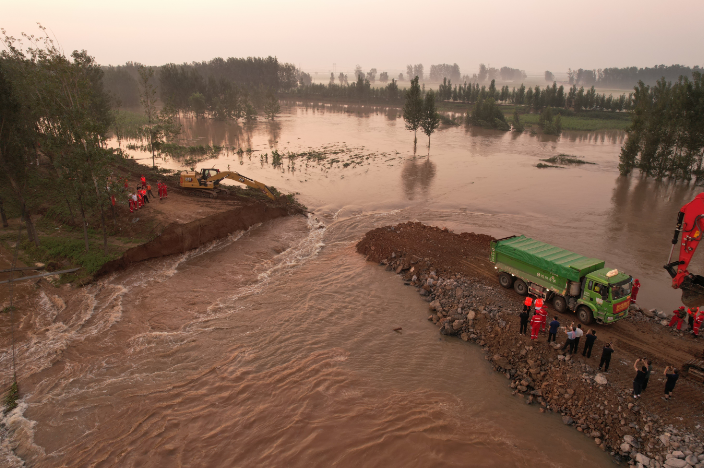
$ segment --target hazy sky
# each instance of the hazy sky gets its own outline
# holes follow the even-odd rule
[[[651,66],[658,64],[704,65],[704,0],[592,0],[583,2],[542,0],[452,1],[408,1],[262,0],[240,1],[202,0],[197,1],[163,0],[0,0],[0,26],[16,37],[23,31],[35,33],[37,21],[51,30],[65,50],[85,49],[102,64],[121,64],[129,60],[152,65],[208,60],[214,57],[277,56],[280,61],[291,62],[310,72],[329,72],[337,63],[337,71],[351,71],[357,63],[367,70],[374,67],[381,71],[400,71],[409,63],[423,63],[427,69],[435,63],[458,63],[463,73],[474,73],[479,63],[524,69],[530,74],[539,74],[548,69],[557,74],[572,68],[602,68],[614,66]]]

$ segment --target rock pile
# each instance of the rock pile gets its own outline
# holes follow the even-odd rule
[[[413,286],[429,304],[430,313],[428,319],[437,325],[443,335],[454,336],[482,347],[494,368],[506,377],[514,394],[529,404],[539,405],[541,412],[561,413],[563,422],[593,439],[595,444],[618,458],[640,467],[681,467],[692,466],[704,468],[704,449],[693,433],[686,433],[671,426],[663,427],[658,414],[642,407],[631,396],[631,390],[609,382],[608,377],[589,366],[575,361],[556,346],[547,345],[544,333],[537,342],[518,338],[518,316],[520,304],[516,301],[509,301],[498,289],[460,274],[440,275],[429,259],[415,256],[407,257],[400,251],[394,251],[380,262],[388,270],[403,276],[406,285]],[[670,320],[652,312],[633,309],[633,320]]]

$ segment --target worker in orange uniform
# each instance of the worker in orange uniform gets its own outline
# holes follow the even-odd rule
[[[631,303],[635,303],[641,285],[638,279],[635,279],[634,285],[632,286],[631,297]]]
[[[149,184],[148,183],[146,187],[148,196],[153,198],[154,196],[151,190],[151,185]]]
[[[529,313],[530,313],[531,305],[532,307],[533,301],[532,299],[529,295],[527,298],[526,296],[523,306],[523,311]]]
[[[537,340],[538,338],[539,330],[543,319],[538,313],[534,314],[531,320],[531,340]]]
[[[677,323],[677,330],[681,330],[681,327],[685,318],[687,314],[686,310],[684,306],[680,306],[677,310],[673,311],[674,314],[668,326],[673,327]]]

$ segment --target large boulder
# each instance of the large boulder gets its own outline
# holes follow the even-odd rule
[[[637,453],[635,458],[636,462],[640,463],[644,466],[648,466],[650,463],[650,458],[640,453]]]
[[[606,385],[608,381],[604,375],[600,373],[595,376],[594,379],[595,382],[600,385]]]
[[[670,458],[665,461],[664,466],[668,468],[684,468],[689,466],[687,462],[685,460],[676,458]]]

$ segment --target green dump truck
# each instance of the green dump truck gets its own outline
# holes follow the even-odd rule
[[[553,307],[560,313],[568,311],[576,312],[580,321],[586,325],[595,321],[608,324],[627,317],[630,300],[632,277],[616,270],[606,269],[604,261],[592,258],[587,258],[577,254],[521,235],[498,240],[491,243],[491,260],[498,272],[499,283],[506,288],[513,288],[517,293],[523,296],[530,294],[552,302]]]

